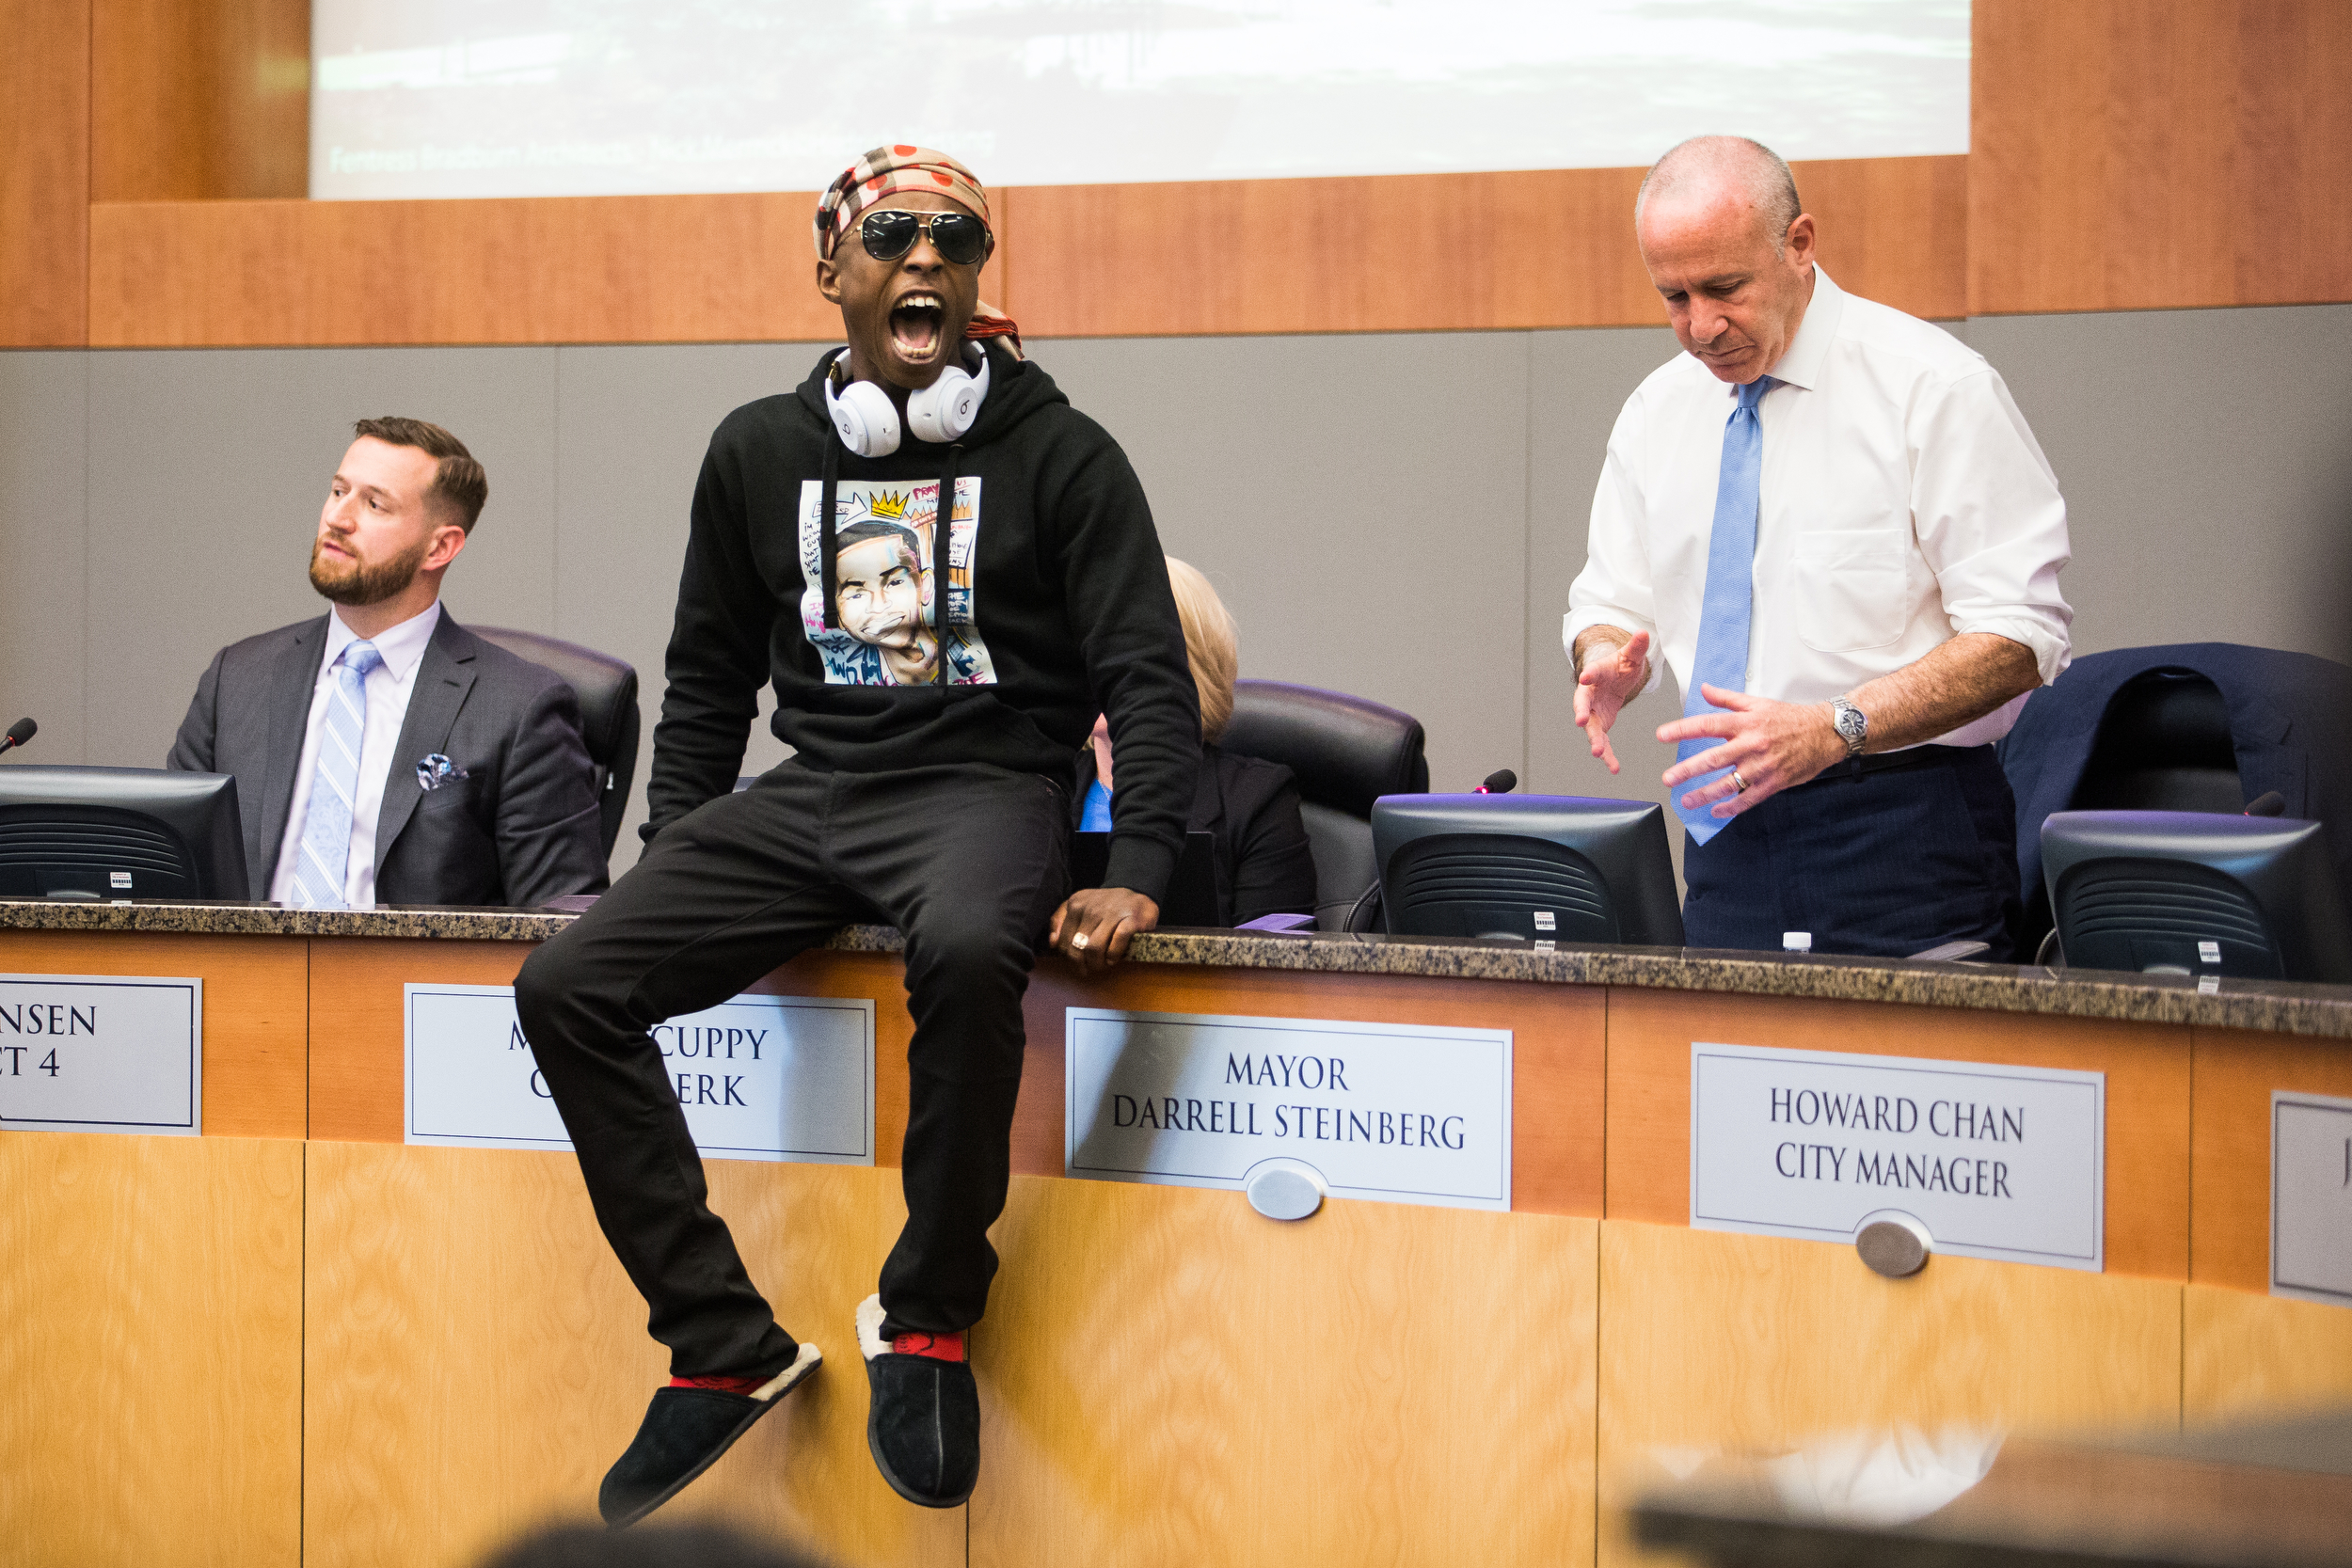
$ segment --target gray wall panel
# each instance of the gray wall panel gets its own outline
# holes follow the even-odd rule
[[[554,601],[553,349],[126,351],[90,356],[89,654],[93,670],[140,671],[139,678],[110,680],[90,697],[90,762],[159,767],[204,665],[221,645],[325,610],[306,577],[309,549],[327,484],[357,418],[399,413],[441,423],[464,440],[488,471],[491,498],[465,551],[444,579],[445,599],[459,621],[551,629]]]
[[[1531,528],[1527,577],[1529,638],[1527,647],[1529,790],[1665,802],[1668,793],[1660,777],[1673,760],[1673,748],[1655,740],[1656,728],[1680,713],[1672,681],[1628,706],[1611,733],[1622,770],[1613,777],[1573,723],[1574,681],[1560,637],[1571,583],[1584,563],[1589,515],[1610,432],[1626,397],[1645,376],[1679,351],[1671,330],[1657,328],[1533,333],[1531,392]],[[1670,831],[1671,850],[1679,865],[1681,835]]]
[[[6,762],[76,764],[87,761],[86,713],[87,654],[86,632],[87,479],[88,355],[71,352],[0,352],[0,560],[7,571],[0,613],[0,729],[29,714],[40,729],[31,745],[7,753]]]
[[[654,727],[663,687],[663,665],[687,535],[691,496],[711,432],[728,412],[743,404],[799,385],[820,349],[814,344],[568,348],[558,351],[556,391],[558,494],[555,634],[629,660],[640,675],[642,740],[631,806],[612,860],[615,875],[636,862]],[[763,721],[774,705],[771,689],[762,696],[763,721],[753,726],[745,770],[762,771],[789,754]]]
[[[1165,547],[1207,573],[1240,624],[1243,673],[1333,688],[1394,705],[1423,721],[1436,787],[1469,787],[1498,766],[1524,769],[1526,597],[1521,589],[1527,520],[1527,334],[1502,333],[1034,342],[1030,349],[1073,399],[1119,438],[1143,480]]]
[[[2332,306],[1975,319],[1968,341],[2000,371],[2045,450],[2068,499],[2074,559],[2061,581],[2075,610],[2075,652],[2186,641],[2231,641],[2352,660],[2352,304]]]
[[[400,411],[447,423],[485,461],[493,498],[448,583],[460,619],[549,630],[631,659],[644,679],[649,738],[692,483],[709,431],[731,406],[798,383],[813,344],[551,349],[159,351],[0,354],[0,541],[14,581],[0,626],[0,722],[32,711],[44,732],[24,760],[159,763],[202,665],[221,643],[321,610],[302,571],[322,493],[356,416]],[[1677,707],[1670,690],[1637,703],[1619,725],[1626,770],[1613,779],[1583,752],[1558,631],[1609,427],[1624,396],[1674,348],[1663,329],[1570,332],[1035,342],[1032,352],[1134,457],[1168,547],[1208,570],[1242,624],[1245,673],[1335,687],[1396,704],[1428,725],[1438,785],[1465,788],[1494,767],[1514,766],[1534,789],[1661,799],[1667,750],[1645,737]],[[2074,517],[2075,560],[2064,578],[2081,650],[2197,637],[2352,656],[2352,306],[1973,320],[1963,334],[2002,371],[2057,467]],[[782,756],[761,725],[746,766]]]

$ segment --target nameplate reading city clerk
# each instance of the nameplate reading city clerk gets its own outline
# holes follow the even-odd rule
[[[707,1009],[666,1021],[651,1031],[698,1149],[707,1159],[873,1164],[874,1022],[871,1000],[744,995]],[[405,1142],[422,1145],[562,1149],[572,1147],[517,1018],[512,987],[409,983],[405,988]]]
[[[1067,1012],[1066,1170],[1073,1177],[1158,1184],[1240,1189],[1255,1164],[1277,1156],[1313,1165],[1334,1196],[1394,1202],[1494,1210],[1510,1208],[1512,1041],[1510,1031],[1350,1022],[1168,1014],[1070,1007]]]
[[[1924,1225],[1937,1252],[2096,1271],[2103,1267],[2104,1073],[2074,1070],[1694,1042],[1692,1048],[1691,1223],[1693,1227],[1850,1242],[1870,1220],[1900,1214]]]

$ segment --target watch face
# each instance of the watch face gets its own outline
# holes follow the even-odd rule
[[[1839,736],[1850,743],[1860,741],[1867,736],[1867,719],[1858,708],[1842,705],[1836,710],[1835,726]]]

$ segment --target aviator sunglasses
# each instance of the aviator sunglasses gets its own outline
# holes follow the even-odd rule
[[[879,261],[895,261],[911,251],[918,232],[925,233],[935,251],[948,262],[965,266],[982,261],[990,251],[988,228],[974,214],[951,212],[919,213],[901,209],[870,213],[859,223],[859,232],[866,253]]]

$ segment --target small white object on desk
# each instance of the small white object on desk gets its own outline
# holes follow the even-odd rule
[[[1783,951],[1800,953],[1809,953],[1812,945],[1812,934],[1808,931],[1785,931],[1783,935]]]

